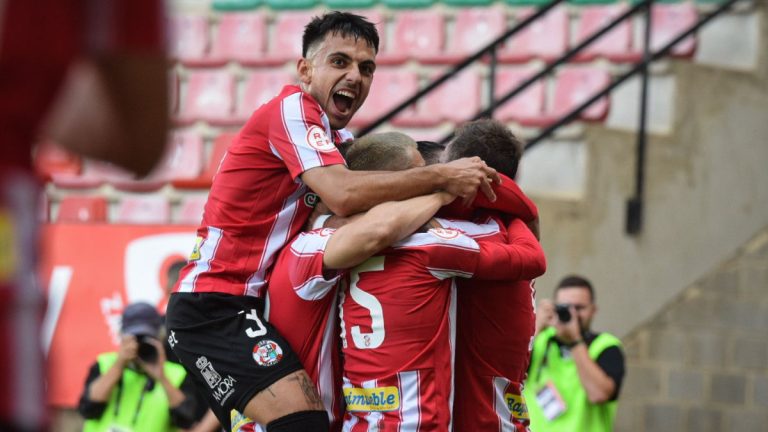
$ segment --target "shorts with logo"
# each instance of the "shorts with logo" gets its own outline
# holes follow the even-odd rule
[[[303,368],[298,358],[289,345],[263,317],[264,299],[247,296],[236,296],[218,293],[173,293],[168,303],[166,323],[169,344],[184,366],[192,376],[214,412],[225,425],[229,423],[231,409],[243,412],[248,402],[258,393],[280,379]]]

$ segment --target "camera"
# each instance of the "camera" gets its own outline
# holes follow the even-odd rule
[[[565,304],[556,304],[555,309],[556,313],[560,322],[566,323],[570,321],[572,317],[569,307],[569,305]]]
[[[138,349],[137,354],[138,358],[147,363],[153,364],[157,362],[158,358],[158,352],[156,347],[149,342],[149,339],[153,339],[150,337],[152,336],[141,335],[137,336],[138,345]]]

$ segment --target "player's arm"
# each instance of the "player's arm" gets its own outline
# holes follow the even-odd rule
[[[342,165],[335,165],[312,168],[301,175],[302,180],[322,199],[335,214],[345,216],[367,210],[376,204],[388,201],[401,200],[442,190],[463,198],[474,198],[478,188],[492,200],[496,197],[490,185],[491,181],[498,181],[497,173],[477,157],[460,159],[446,164],[438,164],[396,172],[374,171],[352,171]]]
[[[506,243],[502,242],[485,241],[479,242],[480,250],[474,274],[477,279],[494,280],[528,280],[541,276],[546,271],[546,261],[543,249],[534,235],[522,220],[514,219],[508,229],[508,239]]]
[[[358,219],[336,230],[329,240],[325,249],[323,261],[325,267],[329,269],[340,269],[349,268],[361,263],[384,248],[410,235],[429,220],[437,211],[440,207],[452,201],[455,197],[447,192],[438,192],[401,201],[387,202],[375,206]]]

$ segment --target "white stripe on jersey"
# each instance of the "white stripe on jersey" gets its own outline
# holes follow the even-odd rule
[[[497,234],[500,230],[498,223],[493,219],[489,219],[488,223],[478,224],[472,222],[461,220],[457,220],[438,218],[434,218],[442,227],[458,229],[462,231],[468,236],[475,238],[480,238]]]
[[[448,320],[450,340],[449,341],[451,353],[451,364],[450,379],[449,408],[450,412],[449,421],[449,426],[448,431],[453,430],[452,424],[453,416],[454,393],[455,389],[454,382],[455,370],[456,344],[457,304],[457,286],[454,279],[451,283],[451,299],[449,309],[449,322]]]
[[[516,427],[511,421],[511,412],[509,409],[505,396],[506,390],[510,383],[510,381],[502,377],[494,377],[493,381],[494,409],[499,420],[499,432],[516,432]]]
[[[368,432],[379,432],[381,428],[380,423],[383,417],[383,412],[372,411],[365,415],[365,419],[368,426]],[[361,383],[361,388],[374,388],[378,387],[377,380],[368,380]]]
[[[333,362],[333,351],[337,348],[333,338],[333,329],[335,322],[335,311],[337,298],[335,295],[327,312],[327,315],[320,353],[318,360],[317,368],[318,374],[317,385],[321,398],[328,413],[330,422],[333,423],[335,417],[334,412],[338,403],[336,397],[338,390],[334,379]]]
[[[337,276],[329,280],[324,279],[322,276],[316,276],[303,283],[302,285],[294,289],[297,295],[304,300],[311,301],[319,300],[325,297],[328,293],[337,283],[341,275],[337,275]]]
[[[303,171],[322,165],[322,163],[319,153],[310,146],[307,141],[307,134],[308,128],[304,113],[303,100],[303,92],[298,92],[285,97],[281,102],[281,114],[286,133],[293,145],[299,163]]]
[[[191,271],[187,273],[180,284],[179,292],[194,292],[196,280],[199,275],[210,270],[210,264],[215,257],[217,248],[223,236],[223,230],[209,226],[207,229],[207,237],[203,239],[199,247],[200,259],[196,260],[194,267]]]
[[[400,410],[401,420],[398,430],[400,432],[415,432],[419,431],[421,419],[420,404],[421,395],[420,394],[420,379],[418,371],[407,371],[398,373],[399,386],[401,399],[401,405]]]
[[[269,147],[271,151],[279,160],[283,161],[283,159],[282,157],[272,143],[270,141],[269,146]]]
[[[473,276],[473,273],[465,272],[459,270],[447,269],[440,269],[427,267],[427,269],[431,275],[440,280],[443,280],[455,277],[470,278]]]
[[[428,246],[437,245],[478,251],[480,246],[471,238],[460,233],[456,237],[448,238],[440,237],[434,234],[428,233],[415,233],[392,246],[394,249],[398,249],[411,247]]]
[[[245,289],[245,295],[261,297],[263,295],[262,290],[265,284],[266,273],[271,267],[274,261],[276,253],[287,243],[291,225],[297,214],[300,197],[309,190],[303,183],[299,188],[286,199],[274,222],[266,239],[257,271],[247,279]]]

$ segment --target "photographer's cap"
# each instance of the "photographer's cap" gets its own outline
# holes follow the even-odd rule
[[[121,333],[138,336],[142,335],[157,336],[162,325],[162,318],[154,307],[147,303],[139,302],[128,305],[124,310],[122,316]]]

